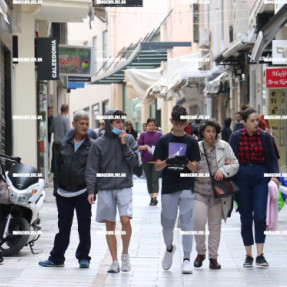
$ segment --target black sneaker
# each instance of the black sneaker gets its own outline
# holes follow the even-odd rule
[[[155,206],[159,203],[158,202],[157,198],[152,198],[150,204],[151,206]]]
[[[252,257],[248,255],[246,255],[246,258],[244,263],[243,264],[244,267],[252,267],[253,263],[253,259],[254,261],[253,257]]]
[[[268,267],[269,265],[269,264],[266,260],[263,253],[261,255],[256,257],[256,266],[261,267]]]

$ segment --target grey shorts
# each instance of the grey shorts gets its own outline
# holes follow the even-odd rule
[[[116,220],[116,216],[117,212],[116,208],[118,206],[119,216],[128,216],[132,219],[132,188],[124,188],[123,189],[107,190],[99,190],[97,198],[97,204],[96,221],[102,223],[106,220],[113,222],[117,221]]]

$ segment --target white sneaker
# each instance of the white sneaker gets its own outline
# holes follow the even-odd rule
[[[192,271],[192,265],[189,260],[184,260],[184,262],[182,264],[182,274],[190,274],[194,273]]]
[[[169,270],[172,265],[172,259],[176,249],[176,246],[174,245],[172,245],[172,252],[168,252],[166,249],[162,262],[162,268],[165,270]]]
[[[131,269],[130,261],[129,256],[128,254],[122,254],[121,258],[122,262],[121,271],[125,272],[129,272]]]
[[[117,261],[113,261],[107,272],[110,273],[118,273],[120,270],[119,262],[116,260]]]

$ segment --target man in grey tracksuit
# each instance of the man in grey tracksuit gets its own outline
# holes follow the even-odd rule
[[[98,199],[96,221],[106,223],[106,238],[113,261],[108,271],[111,273],[117,273],[120,269],[117,257],[117,243],[115,234],[116,218],[116,207],[118,207],[122,228],[123,253],[122,254],[122,271],[130,271],[130,264],[128,250],[131,234],[131,229],[130,218],[132,218],[132,189],[133,183],[132,179],[133,175],[132,171],[134,166],[138,165],[138,147],[136,142],[133,137],[125,132],[123,118],[127,115],[120,110],[110,110],[104,115],[112,119],[105,119],[105,133],[92,144],[89,154],[86,167],[86,182],[89,196],[88,197],[89,202],[93,205],[95,198],[94,193],[95,187],[98,191]]]

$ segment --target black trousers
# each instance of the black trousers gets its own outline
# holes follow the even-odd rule
[[[59,232],[55,235],[54,246],[50,254],[49,260],[56,264],[63,264],[65,260],[64,254],[67,249],[69,245],[71,228],[73,220],[74,210],[76,210],[77,219],[78,223],[79,243],[75,255],[78,260],[86,259],[86,260],[90,261],[91,257],[89,255],[91,244],[90,228],[91,226],[91,206],[87,199],[88,195],[86,191],[84,194],[74,197],[68,198],[57,195],[56,200],[58,212],[58,224]]]

